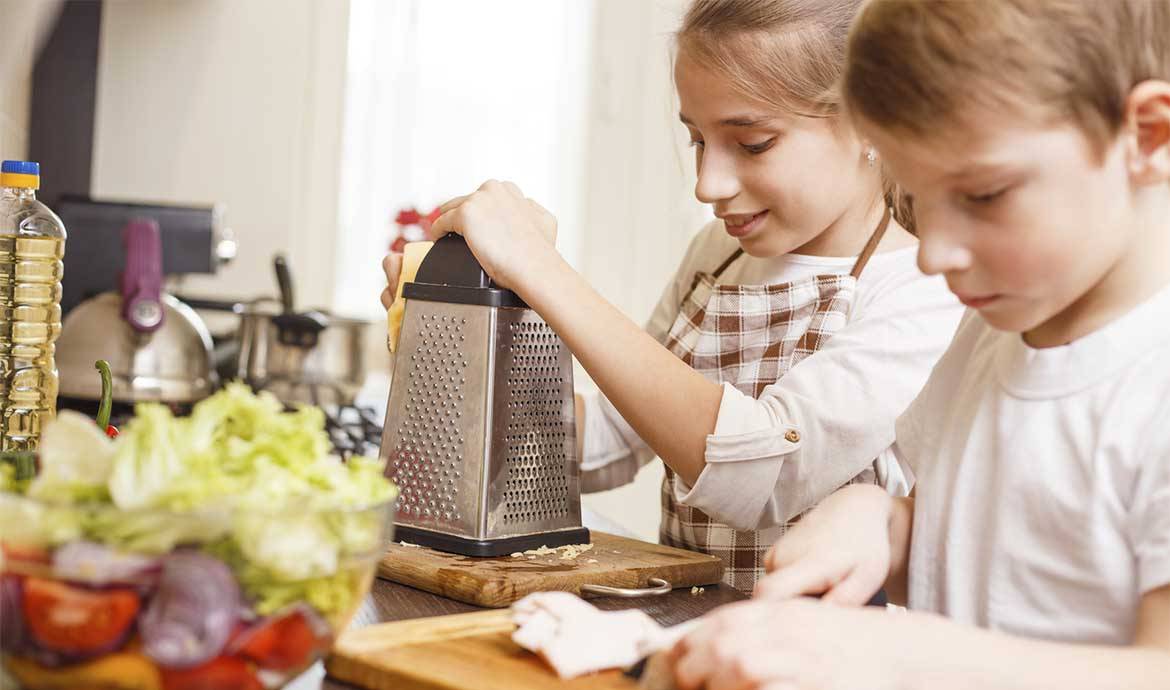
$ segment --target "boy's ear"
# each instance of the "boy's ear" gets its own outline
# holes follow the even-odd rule
[[[1131,137],[1128,155],[1130,173],[1136,183],[1143,184],[1156,184],[1170,181],[1170,82],[1159,80],[1148,80],[1140,83],[1131,90],[1126,102],[1125,121]]]

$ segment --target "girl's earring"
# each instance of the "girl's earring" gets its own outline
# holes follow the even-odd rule
[[[869,167],[873,167],[876,163],[877,158],[875,150],[872,147],[867,149],[865,156],[867,163]]]

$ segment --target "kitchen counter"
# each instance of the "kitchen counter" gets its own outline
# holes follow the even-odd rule
[[[372,624],[484,610],[474,606],[377,578],[351,626],[360,627]],[[635,599],[609,598],[589,599],[600,609],[613,610],[636,608],[644,611],[663,625],[673,625],[702,615],[721,605],[747,599],[744,595],[728,586],[707,586],[702,593],[692,594],[690,589],[679,589],[667,595]],[[322,664],[318,663],[290,685],[288,690],[357,690],[355,686],[327,678]],[[591,511],[583,510],[583,523],[592,529],[620,534],[625,531],[604,517]]]

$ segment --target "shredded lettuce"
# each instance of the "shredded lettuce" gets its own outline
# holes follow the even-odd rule
[[[357,456],[344,462],[332,455],[322,410],[307,406],[288,412],[272,394],[255,394],[244,384],[234,383],[196,405],[190,417],[176,417],[163,405],[143,404],[113,442],[89,418],[64,412],[42,433],[41,474],[27,486],[27,495],[39,502],[20,499],[23,487],[0,468],[0,488],[9,494],[0,494],[0,525],[30,525],[28,538],[51,545],[83,537],[133,552],[160,554],[182,545],[201,546],[226,560],[262,614],[303,599],[329,617],[349,608],[358,589],[354,578],[369,570],[352,564],[379,554],[386,510],[375,507],[394,499],[397,489],[384,476],[382,462]]]
[[[296,580],[284,579],[243,554],[238,543],[233,539],[225,539],[208,545],[204,550],[227,563],[235,573],[245,595],[253,604],[255,611],[261,615],[269,615],[297,602],[305,601],[329,618],[342,619],[356,606],[359,594],[365,591],[363,578],[369,577],[369,565],[358,560],[340,563],[335,571],[327,575]]]
[[[28,485],[27,495],[35,499],[60,503],[75,503],[91,501],[107,501],[109,497],[109,482],[114,460],[113,444],[91,419],[77,412],[64,410],[51,422],[45,425],[41,435],[39,450],[41,471]]]
[[[13,493],[0,493],[0,541],[11,543],[40,547],[53,546],[81,538],[84,534],[85,511],[74,505],[46,503],[29,499]]]
[[[146,510],[97,510],[84,521],[84,528],[89,538],[128,552],[155,555],[162,555],[181,545],[205,543],[220,538],[230,530],[229,514],[218,511],[205,511],[189,514],[174,512]]]

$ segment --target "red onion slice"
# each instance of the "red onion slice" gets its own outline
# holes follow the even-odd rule
[[[160,565],[161,559],[118,551],[98,543],[82,541],[68,543],[58,548],[53,552],[52,563],[56,577],[70,581],[101,585],[112,583],[137,584],[148,581]]]
[[[186,668],[203,664],[219,654],[228,640],[237,621],[241,598],[239,588],[229,568],[218,560],[199,551],[175,551],[166,558],[157,592],[138,623],[145,654],[164,667]]]
[[[12,575],[0,575],[0,650],[10,651],[18,648],[22,645],[24,638],[24,630],[21,606],[22,582],[20,578]]]

